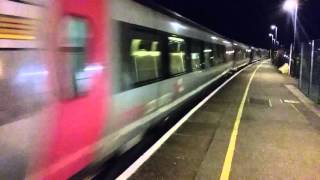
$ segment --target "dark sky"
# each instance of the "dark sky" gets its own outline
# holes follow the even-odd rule
[[[211,29],[216,32],[223,35],[241,42],[258,47],[269,48],[271,41],[267,34],[270,32],[270,24],[276,24],[279,28],[279,39],[281,43],[287,46],[289,45],[293,38],[293,26],[289,15],[282,10],[282,5],[284,0],[148,0],[154,2],[155,2],[188,18]],[[320,0],[300,0],[299,13],[299,20],[300,28],[299,35],[302,40],[320,38]]]

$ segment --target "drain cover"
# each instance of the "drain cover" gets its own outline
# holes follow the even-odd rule
[[[251,97],[250,96],[249,101],[250,104],[263,105],[267,106],[272,107],[272,106],[271,102],[269,98],[263,98]]]

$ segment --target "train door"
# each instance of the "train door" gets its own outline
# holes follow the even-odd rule
[[[106,13],[105,6],[106,1],[102,0],[60,0],[54,2],[53,11],[54,21],[56,28],[51,42],[54,46],[52,56],[50,60],[52,65],[51,70],[56,75],[52,78],[57,92],[56,102],[54,106],[55,112],[51,142],[48,147],[48,151],[44,158],[46,169],[41,173],[42,179],[66,179],[78,172],[93,161],[96,145],[100,138],[107,114],[108,104],[110,97],[109,89],[110,75],[106,68],[107,58],[106,36],[107,32],[105,14]]]

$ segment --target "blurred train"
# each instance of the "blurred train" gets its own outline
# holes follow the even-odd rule
[[[98,164],[115,153],[126,150],[138,142],[147,130],[164,119],[220,77],[249,63],[266,57],[267,51],[255,48],[230,40],[170,11],[154,6],[146,6],[136,1],[126,0],[0,0],[0,124],[0,179],[67,179],[85,168]]]

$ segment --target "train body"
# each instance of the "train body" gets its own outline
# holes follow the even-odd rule
[[[225,74],[265,57],[265,51],[247,46],[241,43],[227,39],[180,16],[165,10],[157,10],[153,7],[147,7],[135,1],[123,0],[0,0],[0,89],[1,93],[0,110],[0,177],[7,179],[67,179],[87,167],[101,162],[115,153],[129,148],[140,140],[148,129],[165,119],[207,87]]]

